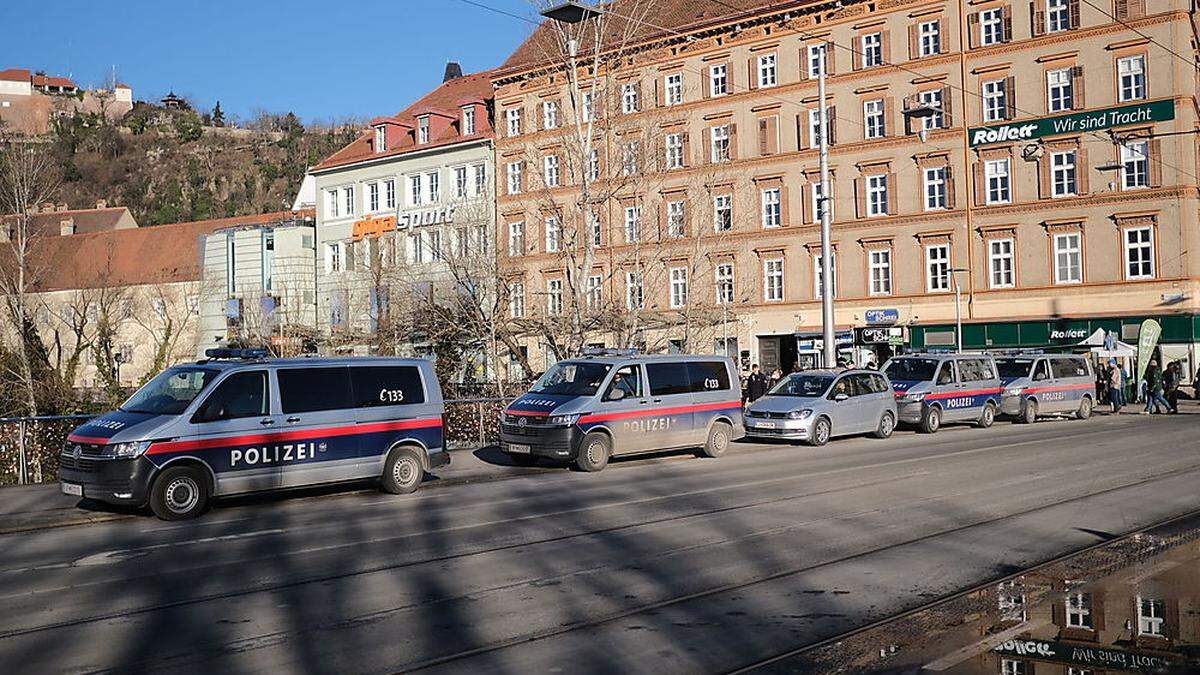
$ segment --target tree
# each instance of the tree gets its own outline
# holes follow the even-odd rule
[[[225,126],[225,116],[218,99],[211,114],[211,122],[212,126],[219,127]]]

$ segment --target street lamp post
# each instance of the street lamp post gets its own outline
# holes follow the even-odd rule
[[[950,270],[955,296],[955,316],[956,328],[955,332],[956,342],[956,352],[960,354],[963,350],[961,307],[961,288],[957,280],[957,273],[962,272],[968,272],[969,270],[965,268],[953,268]]]
[[[830,45],[825,41],[821,46],[821,55],[819,59],[818,97],[819,115],[819,161],[821,185],[821,197],[818,203],[820,211],[821,235],[821,285],[823,356],[824,367],[829,368],[836,366],[835,319],[832,288],[831,215],[828,206],[830,195],[828,156],[828,125],[826,95],[826,63]]]

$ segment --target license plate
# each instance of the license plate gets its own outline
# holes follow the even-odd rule
[[[82,497],[83,495],[82,485],[66,483],[61,483],[61,489],[63,494]]]
[[[529,445],[519,444],[508,444],[507,451],[511,453],[526,454],[531,454],[531,448]]]
[[[759,428],[770,429],[775,429],[777,425],[775,422],[765,421],[758,421],[760,422],[755,422],[755,426]]]

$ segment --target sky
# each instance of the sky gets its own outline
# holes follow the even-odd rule
[[[498,66],[532,30],[532,24],[456,0],[256,0],[199,2],[190,0],[0,0],[0,69],[19,67],[72,77],[82,87],[103,86],[115,68],[118,80],[132,86],[136,100],[156,101],[170,91],[188,97],[203,110],[220,101],[222,110],[247,119],[260,109],[275,113],[294,112],[306,123],[394,114],[440,83],[446,61],[458,60],[466,73]],[[474,0],[506,12],[536,18],[532,0]]]

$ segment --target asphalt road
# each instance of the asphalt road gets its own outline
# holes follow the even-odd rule
[[[0,535],[0,671],[385,672],[419,669],[453,672],[614,672],[693,673],[729,671],[888,616],[964,588],[1200,506],[1199,415],[1151,418],[1129,415],[1021,426],[1000,422],[990,430],[950,427],[931,437],[902,432],[889,441],[860,438],[833,442],[825,448],[743,445],[723,459],[617,462],[598,475],[555,470],[395,497],[360,492],[219,507],[200,520],[181,524],[138,518]]]

